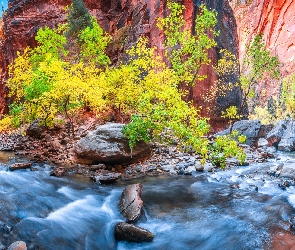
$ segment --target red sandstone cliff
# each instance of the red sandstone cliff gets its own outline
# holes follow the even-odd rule
[[[236,18],[239,42],[239,52],[240,50],[239,58],[242,59],[246,51],[246,46],[256,34],[263,33],[263,38],[272,55],[277,55],[281,63],[281,71],[284,77],[285,76],[295,72],[295,1],[291,0],[252,0],[254,1],[246,0],[234,0],[230,2]],[[272,85],[267,85],[269,90],[273,88],[274,93],[278,90],[279,86],[277,82]]]
[[[34,47],[36,44],[34,38],[38,29],[46,25],[53,28],[58,23],[64,21],[65,17],[64,7],[70,4],[72,0],[10,0],[8,9],[3,18],[3,37],[0,42],[0,108],[0,114],[4,112],[5,103],[7,102],[5,92],[5,80],[7,77],[7,65],[12,62],[16,56],[17,51],[23,51],[26,46]],[[139,36],[144,35],[150,38],[152,46],[162,47],[163,35],[156,26],[157,17],[167,16],[166,0],[84,0],[92,15],[96,16],[101,26],[107,31],[114,35],[120,40],[120,35],[126,39],[124,45],[116,44],[109,51],[114,63],[125,49],[135,43]],[[206,0],[205,2],[209,8],[216,9],[218,13],[218,28],[222,34],[217,38],[218,42],[218,49],[210,51],[210,55],[214,63],[219,55],[217,53],[219,48],[226,48],[237,54],[237,34],[234,16],[231,8],[227,0]],[[200,97],[214,82],[216,78],[214,71],[209,67],[203,67],[202,72],[208,75],[207,79],[201,82],[191,90],[191,97],[197,106],[203,105],[202,101]],[[188,28],[194,30],[194,22],[195,18],[198,13],[198,7],[202,1],[196,0],[183,0],[179,1],[186,6],[185,17]],[[236,90],[233,94],[224,99],[218,100],[221,107],[232,105],[239,106],[240,101],[239,94]]]

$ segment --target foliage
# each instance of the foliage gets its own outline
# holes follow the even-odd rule
[[[194,83],[201,78],[196,70],[203,64],[209,63],[208,54],[208,49],[216,44],[209,34],[216,34],[213,27],[216,23],[216,12],[207,10],[205,6],[201,7],[201,12],[196,21],[196,35],[191,35],[188,30],[180,31],[184,26],[183,19],[181,15],[183,8],[179,4],[168,2],[172,14],[166,19],[158,20],[167,37],[166,48],[170,64],[166,65],[157,53],[155,48],[149,48],[147,38],[142,38],[131,48],[127,51],[129,60],[124,64],[109,68],[109,59],[105,53],[105,49],[111,38],[100,28],[94,18],[90,18],[91,25],[81,26],[74,31],[79,49],[70,52],[65,49],[69,44],[73,44],[73,36],[68,36],[68,31],[72,29],[71,19],[74,15],[74,3],[70,8],[69,23],[55,29],[43,28],[37,33],[38,45],[35,49],[27,48],[15,61],[9,68],[10,77],[8,83],[10,94],[14,99],[10,112],[10,116],[3,121],[3,128],[10,122],[16,125],[27,123],[37,119],[45,126],[51,126],[57,121],[57,117],[63,117],[72,123],[73,115],[86,108],[98,113],[110,110],[116,110],[131,117],[131,122],[124,127],[124,133],[129,139],[129,145],[132,149],[137,141],[157,141],[168,143],[177,140],[180,147],[191,146],[203,159],[203,164],[211,153],[223,153],[226,157],[231,156],[237,157],[242,160],[243,158],[236,142],[229,139],[221,145],[219,141],[212,149],[206,136],[209,131],[209,126],[206,118],[200,117],[198,109],[183,100],[186,92],[179,89],[179,82]],[[182,25],[175,30],[172,26],[179,21]],[[222,166],[225,161],[220,161]],[[170,47],[175,45],[177,49]],[[80,17],[83,13],[87,16],[82,10]]]
[[[88,27],[92,28],[91,16],[83,1],[84,0],[74,0],[69,8],[68,23],[68,29],[66,34],[69,36],[72,35],[76,35],[82,30],[83,30]]]
[[[208,49],[215,47],[217,45],[213,37],[219,34],[215,30],[215,26],[217,22],[217,14],[215,10],[212,11],[208,10],[204,4],[200,6],[200,12],[195,21],[195,30],[193,35],[191,31],[185,27],[185,21],[183,15],[184,6],[172,1],[168,1],[167,6],[171,13],[165,18],[159,18],[157,25],[163,32],[166,38],[164,43],[165,49],[165,56],[169,63],[168,66],[172,68],[180,79],[180,81],[193,86],[198,81],[207,77],[203,75],[199,75],[199,71],[202,65],[209,64],[211,61],[208,55]]]
[[[266,76],[275,79],[279,78],[280,74],[279,69],[279,62],[277,56],[271,56],[269,51],[266,50],[261,35],[256,35],[253,40],[251,44],[247,46],[247,52],[245,55],[242,66],[242,73],[240,77],[240,82],[243,92],[243,101],[242,106],[245,108],[248,104],[250,110],[256,106],[256,97],[260,95],[260,94],[257,88],[258,83]]]
[[[221,57],[218,61],[216,66],[214,68],[218,78],[215,82],[206,92],[202,97],[204,102],[208,103],[208,114],[212,113],[216,115],[218,108],[216,103],[217,99],[221,97],[225,97],[231,91],[239,86],[237,75],[239,75],[239,65],[235,55],[231,52],[225,49],[220,49],[219,53]]]
[[[215,141],[211,147],[211,150],[210,159],[214,165],[221,166],[219,167],[224,168],[226,167],[225,162],[226,164],[225,160],[230,157],[236,157],[241,163],[245,161],[246,157],[246,156],[242,148],[238,147],[238,143],[242,143],[246,141],[246,137],[242,135],[238,136],[238,132],[239,131],[233,131],[232,133],[228,135],[218,136],[217,137]],[[237,136],[238,138],[238,142],[235,139]]]
[[[80,44],[82,44],[80,53],[83,60],[87,62],[91,62],[103,67],[104,67],[111,63],[109,57],[105,54],[105,50],[107,46],[110,42],[111,41],[111,37],[105,32],[103,30],[98,24],[96,20],[92,17],[91,22],[92,25],[87,27],[80,32],[79,36],[79,40]]]

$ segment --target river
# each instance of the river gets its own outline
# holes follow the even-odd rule
[[[260,164],[255,164],[226,171],[219,171],[215,173],[194,173],[193,176],[147,177],[130,182],[119,182],[114,185],[99,185],[87,179],[74,175],[63,178],[50,177],[50,165],[43,164],[33,166],[39,171],[22,170],[13,172],[9,171],[6,156],[1,152],[0,157],[0,207],[0,226],[2,230],[2,236],[0,241],[5,247],[18,239],[26,242],[28,249],[84,250],[112,250],[141,249],[178,250],[195,249],[208,250],[271,249],[271,241],[275,233],[280,229],[288,230],[287,222],[295,213],[295,187],[290,187],[283,191],[278,186],[278,180],[265,174],[268,169],[291,157],[295,159],[294,155],[282,155],[281,160]],[[156,238],[150,243],[137,243],[117,242],[114,238],[114,227],[116,223],[123,221],[123,216],[119,213],[117,205],[125,185],[138,182],[143,183],[144,214],[136,224],[153,232]]]

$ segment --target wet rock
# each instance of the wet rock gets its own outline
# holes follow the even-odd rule
[[[115,228],[115,238],[118,240],[123,240],[127,241],[140,243],[141,242],[150,242],[154,239],[154,235],[149,230],[136,226],[135,225],[121,222],[122,223],[118,223]]]
[[[26,162],[24,163],[16,163],[10,166],[9,169],[12,171],[17,170],[30,168],[32,164],[30,162]]]
[[[50,174],[50,176],[54,176],[59,177],[64,176],[67,172],[66,168],[64,167],[58,167],[54,169]]]
[[[258,141],[258,145],[256,146],[260,147],[263,147],[268,146],[268,141],[264,138],[259,138]]]
[[[95,130],[90,132],[84,137],[78,141],[75,147],[76,152],[78,157],[82,158],[86,158],[95,162],[120,163],[120,164],[125,163],[125,164],[135,162],[141,159],[149,157],[151,153],[151,145],[143,142],[139,142],[133,149],[131,153],[127,138],[124,137],[122,131],[124,124],[112,123],[107,123],[106,125],[100,126]]]
[[[113,172],[106,170],[97,170],[95,173],[94,180],[95,178],[96,182],[104,184],[107,184],[115,182],[122,175],[119,173]]]
[[[27,250],[26,243],[22,241],[17,241],[13,243],[8,247],[8,250]]]
[[[196,172],[197,171],[201,172],[204,171],[204,167],[203,164],[202,166],[200,162],[196,162],[195,165]]]
[[[204,170],[210,172],[212,172],[214,168],[214,166],[210,163],[205,163],[204,166]]]
[[[29,127],[26,131],[26,135],[32,137],[39,139],[41,138],[41,134],[45,131],[45,127],[41,125],[40,125],[38,120],[36,120],[32,122]]]
[[[291,185],[289,181],[285,181],[281,184],[278,184],[279,187],[283,190],[287,189],[286,188],[291,186]]]
[[[185,174],[185,170],[184,169],[180,169],[176,172],[180,175],[184,175]]]
[[[193,171],[197,171],[196,170],[195,166],[190,166],[185,169],[185,173],[183,174],[187,175],[191,175]]]
[[[128,185],[124,190],[121,197],[119,205],[119,208],[121,212],[126,219],[126,222],[133,222],[137,220],[140,217],[142,208],[143,206],[143,202],[141,198],[142,188],[143,188],[142,184],[138,183],[136,184]]]

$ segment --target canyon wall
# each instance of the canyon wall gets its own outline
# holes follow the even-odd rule
[[[157,18],[167,16],[166,0],[84,0],[92,15],[96,16],[100,25],[108,32],[115,36],[115,41],[108,51],[114,64],[120,58],[125,50],[136,42],[139,37],[143,35],[148,37],[152,46],[156,46],[161,51],[162,47],[163,35],[156,26]],[[66,14],[64,8],[71,3],[71,0],[9,0],[9,8],[3,16],[2,29],[2,36],[0,42],[0,113],[4,113],[7,102],[5,84],[7,77],[7,66],[12,63],[16,56],[18,51],[23,51],[25,47],[29,46],[33,47],[37,45],[34,38],[38,29],[44,26],[55,27],[57,23],[64,22]],[[238,42],[237,29],[233,12],[227,0],[184,0],[178,1],[186,6],[185,14],[185,18],[187,22],[187,27],[193,31],[195,18],[199,11],[199,6],[204,1],[208,7],[214,9],[218,12],[218,28],[220,31],[220,35],[217,39],[218,43],[217,49],[213,49],[209,52],[213,63],[217,61],[219,48],[227,48],[238,56]],[[211,67],[203,67],[201,71],[209,77],[203,81],[198,83],[195,87],[190,89],[190,99],[193,100],[196,106],[203,106],[204,104],[201,97],[212,85],[216,79],[216,75]],[[217,100],[221,108],[231,105],[240,106],[240,94],[238,88],[225,98]],[[212,120],[218,122],[218,118],[211,114]],[[203,107],[203,115],[209,115]]]
[[[266,48],[270,51],[273,56],[278,56],[281,66],[281,72],[284,77],[295,72],[295,1],[291,0],[231,0],[230,4],[234,12],[238,29],[239,49],[239,57],[241,61],[246,52],[246,45],[249,44],[256,34],[263,34],[263,39],[266,45]],[[266,82],[268,81],[262,83],[262,87],[266,87],[268,91],[268,95],[266,99],[272,95],[277,94],[280,85],[279,81]]]

